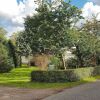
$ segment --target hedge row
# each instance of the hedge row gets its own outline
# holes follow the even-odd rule
[[[96,75],[100,75],[100,67],[94,67],[96,68],[92,67],[88,67],[90,68],[83,68],[73,69],[69,69],[65,71],[33,71],[31,74],[31,81],[42,82],[70,82],[82,80],[83,78],[92,76]]]

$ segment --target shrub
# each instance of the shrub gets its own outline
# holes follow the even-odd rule
[[[57,67],[56,69],[59,67],[60,63],[60,59],[54,56],[52,56],[50,60],[52,62],[50,63]]]
[[[10,39],[8,42],[8,48],[10,59],[11,57],[14,64],[15,68],[18,67],[19,63],[18,58],[18,54],[16,52],[16,48],[14,44]]]
[[[93,73],[92,74],[93,76],[100,75],[100,67],[94,67]]]
[[[86,68],[82,68],[74,69],[74,73],[77,77],[78,80],[84,79],[85,78],[90,77],[94,74],[92,74],[94,70],[94,68],[92,67],[88,67]]]
[[[12,69],[13,63],[12,65],[12,60],[8,57],[8,53],[6,47],[2,44],[0,42],[0,73],[8,72]]]
[[[69,82],[82,80],[84,78],[92,76],[97,75],[99,74],[100,76],[100,70],[98,72],[98,68],[99,69],[100,69],[100,68],[99,66],[99,68],[97,66],[97,68],[89,67],[87,68],[83,68],[73,69],[69,69],[65,71],[33,71],[31,74],[31,81],[42,82],[68,82],[69,80]]]
[[[5,62],[0,63],[0,73],[2,73],[9,72],[13,67],[10,61],[12,60],[8,59],[6,60],[3,61]]]
[[[78,66],[78,62],[76,58],[71,58],[66,61],[66,66],[68,66],[68,68],[76,68]]]

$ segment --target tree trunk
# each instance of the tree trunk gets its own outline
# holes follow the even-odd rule
[[[78,63],[79,67],[83,67],[84,65],[81,52],[80,51],[78,44],[76,47],[76,54],[78,59]]]
[[[66,67],[65,60],[63,54],[61,54],[61,58],[62,62],[63,65],[65,70],[68,69]]]
[[[31,58],[30,60],[30,54],[28,57],[28,67],[30,67],[31,66],[30,62]]]
[[[20,68],[22,65],[22,59],[20,55],[19,56],[19,60],[20,58],[19,62]]]

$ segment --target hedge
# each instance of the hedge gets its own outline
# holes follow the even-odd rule
[[[86,67],[88,68],[83,68],[73,69],[69,69],[65,71],[64,70],[62,71],[63,70],[59,71],[33,71],[31,74],[31,81],[40,82],[72,82],[82,80],[83,78],[90,77],[96,75],[100,75],[100,67]]]

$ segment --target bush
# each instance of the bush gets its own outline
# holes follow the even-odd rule
[[[48,70],[57,70],[59,68],[60,64],[60,59],[55,56],[51,56],[53,57],[50,57],[50,61],[48,65]]]
[[[90,67],[86,68],[82,68],[74,69],[69,69],[65,71],[33,71],[31,74],[31,81],[42,82],[70,82],[82,80],[84,78],[90,77],[96,75],[100,75],[100,67]]]
[[[66,61],[66,66],[68,66],[68,68],[77,68],[78,64],[78,62],[76,58],[71,58]]]
[[[6,61],[5,59],[3,63],[0,63],[0,73],[2,73],[9,72],[13,67],[10,61],[12,60],[8,59]]]
[[[18,67],[19,63],[18,58],[18,54],[16,52],[16,48],[14,44],[10,39],[8,42],[8,48],[10,59],[11,57],[15,68]]]
[[[100,67],[94,67],[93,73],[92,74],[93,76],[100,75]]]
[[[12,65],[12,60],[8,57],[8,53],[6,47],[2,44],[0,44],[0,73],[8,72],[12,69],[13,63]]]

